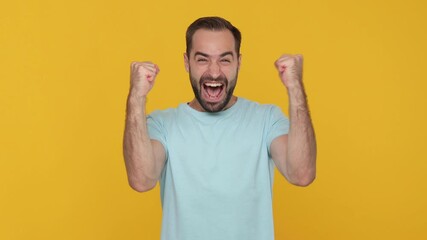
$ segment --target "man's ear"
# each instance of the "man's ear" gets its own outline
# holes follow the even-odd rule
[[[242,54],[239,54],[238,59],[238,69],[240,70],[241,63],[242,59]]]
[[[187,54],[188,53],[184,53],[184,62],[186,71],[189,72],[189,60]]]

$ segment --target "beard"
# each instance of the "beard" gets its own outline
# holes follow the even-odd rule
[[[218,112],[224,110],[233,95],[234,90],[237,82],[237,77],[238,73],[237,71],[234,78],[229,81],[226,76],[222,74],[216,78],[214,78],[209,74],[203,74],[199,80],[191,74],[191,69],[189,72],[192,87],[195,97],[202,107],[206,112]],[[222,101],[216,102],[209,102],[202,98],[202,90],[205,82],[217,82],[223,84],[223,91],[225,91],[225,96]]]

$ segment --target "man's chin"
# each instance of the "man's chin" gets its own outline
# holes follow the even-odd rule
[[[205,111],[210,112],[219,112],[228,109],[230,102],[231,100],[232,102],[233,97],[232,93],[227,93],[222,99],[218,101],[208,101],[204,99],[198,99],[200,104]]]
[[[201,105],[205,111],[210,112],[219,112],[225,109],[226,103],[225,105],[223,101],[221,102],[212,103],[210,102],[203,102]]]
[[[204,99],[199,99],[199,102],[203,109],[208,112],[218,112],[224,110],[228,102],[226,98],[224,99],[219,100],[221,101],[208,101]]]

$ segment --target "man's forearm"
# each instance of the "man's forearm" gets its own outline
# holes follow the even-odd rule
[[[304,89],[302,85],[288,89],[289,101],[290,129],[288,135],[287,170],[288,176],[300,185],[308,185],[314,180],[316,171],[316,141],[313,127],[308,106]]]
[[[134,189],[141,192],[149,190],[155,186],[157,181],[156,163],[150,138],[149,137],[147,128],[145,108],[146,102],[146,97],[140,96],[131,92],[128,97],[127,102],[125,129],[123,147],[125,161],[129,184]]]

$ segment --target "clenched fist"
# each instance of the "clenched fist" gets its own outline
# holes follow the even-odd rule
[[[155,80],[156,77],[160,70],[156,64],[149,62],[132,62],[131,65],[131,75],[130,79],[131,83],[131,90],[135,92],[137,94],[141,96],[146,96],[152,88],[154,84]]]
[[[302,85],[303,60],[303,56],[299,54],[296,55],[284,54],[275,62],[275,65],[279,73],[279,75],[284,85],[289,89],[296,87],[301,87]]]

